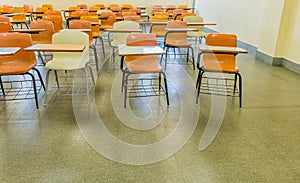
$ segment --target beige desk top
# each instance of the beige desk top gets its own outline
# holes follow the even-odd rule
[[[85,47],[84,45],[68,44],[36,44],[31,46],[23,49],[25,50],[23,51],[38,51],[55,52],[81,52],[83,51]]]

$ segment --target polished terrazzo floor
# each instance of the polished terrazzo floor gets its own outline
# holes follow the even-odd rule
[[[195,105],[195,92],[179,81],[176,85],[170,81],[170,107],[166,108],[164,96],[155,98],[153,104],[165,110],[165,117],[161,123],[151,130],[141,131],[131,129],[122,124],[115,113],[123,107],[114,109],[112,105],[112,85],[116,83],[115,78],[119,68],[118,61],[113,62],[105,61],[99,53],[103,66],[98,78],[96,87],[91,89],[93,103],[108,130],[116,137],[133,144],[145,144],[152,143],[164,138],[174,130],[177,124],[182,105],[180,92],[192,92],[188,99],[192,101],[191,108],[197,108],[199,113],[196,129],[186,144],[170,157],[161,161],[145,165],[129,165],[116,162],[105,157],[95,149],[93,144],[87,142],[86,137],[100,134],[83,134],[77,123],[73,110],[75,105],[87,104],[83,99],[81,104],[72,103],[72,96],[57,96],[46,106],[42,105],[43,101],[43,92],[39,93],[40,109],[36,111],[34,100],[0,102],[0,182],[223,182],[300,182],[300,86],[300,75],[284,68],[271,66],[256,60],[250,55],[238,55],[238,63],[243,79],[243,109],[238,109],[238,98],[227,97],[225,114],[219,132],[211,144],[204,151],[199,151],[199,143],[211,114],[211,97],[207,95],[200,95],[200,105]],[[179,78],[185,71],[195,83],[197,72],[192,69],[191,64],[179,63],[168,64],[167,77]],[[143,118],[149,111],[142,104],[150,98],[143,99],[131,99],[130,104],[132,111]],[[123,154],[121,148],[114,153]],[[87,109],[87,120],[91,112]],[[110,144],[105,144],[101,147],[109,147]],[[183,120],[189,123],[189,118]],[[121,101],[124,99],[119,95]]]

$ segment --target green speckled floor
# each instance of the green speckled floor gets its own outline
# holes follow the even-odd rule
[[[242,56],[237,58],[243,79],[244,88],[243,97],[243,108],[239,110],[237,98],[227,98],[227,108],[220,131],[210,146],[203,151],[199,151],[199,142],[207,122],[210,112],[210,95],[201,95],[200,114],[197,127],[189,141],[176,153],[167,159],[154,164],[137,166],[117,163],[104,157],[90,146],[83,137],[74,116],[71,97],[65,96],[58,96],[47,106],[42,106],[43,96],[40,92],[40,110],[35,110],[34,100],[0,102],[0,182],[173,182],[263,182],[290,182],[299,182],[300,176],[300,75],[284,68],[271,66],[259,61],[248,55]],[[106,62],[97,81],[96,90],[96,101],[97,105],[107,106],[107,109],[99,112],[112,132],[120,138],[127,138],[122,132],[127,133],[128,129],[124,130],[110,108],[110,98],[104,98],[106,89],[111,87],[113,75],[118,69],[118,62],[110,63]],[[190,65],[182,64],[193,80],[196,80],[197,72],[192,70]],[[179,105],[176,99],[171,99],[177,94],[170,94],[171,105],[170,110]],[[172,129],[174,119],[170,116],[170,125]],[[168,70],[168,74],[180,74]],[[189,98],[195,102],[195,95]],[[165,134],[157,134],[157,139]],[[134,108],[140,112],[140,108]]]

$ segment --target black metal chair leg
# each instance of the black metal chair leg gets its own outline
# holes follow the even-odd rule
[[[237,77],[237,73],[235,73],[234,84],[234,86],[233,93],[237,92],[236,91],[236,85]]]
[[[36,71],[40,80],[42,86],[45,92],[46,87],[45,86],[41,75],[38,69],[34,68],[31,68]]]
[[[26,74],[30,75],[32,79],[33,86],[35,99],[36,104],[36,108],[39,109],[38,100],[36,86],[35,79],[34,75],[28,72]]]
[[[239,78],[239,103],[241,109],[242,107],[242,78],[240,74],[238,72],[237,74]]]
[[[5,95],[5,93],[3,85],[1,75],[0,78],[0,84],[1,90],[3,94],[4,97]]]
[[[169,105],[169,101],[168,90],[167,83],[166,74],[164,73],[162,73],[164,76],[165,89],[166,95],[167,105]]]
[[[201,83],[202,81],[202,77],[204,73],[203,69],[201,72],[200,70],[200,74],[199,81],[197,91],[196,104],[198,104],[198,100],[200,93]]]
[[[195,62],[194,55],[194,51],[192,47],[189,47],[188,50],[190,48],[192,53],[192,58],[193,70],[195,70]]]

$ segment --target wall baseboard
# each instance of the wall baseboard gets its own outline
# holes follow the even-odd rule
[[[257,50],[257,47],[239,40],[238,42],[238,46],[242,48],[247,50],[249,54],[253,56],[258,60],[262,61],[269,64],[273,66],[282,66],[288,69],[298,73],[300,74],[300,64],[294,62],[286,59],[284,58],[277,57],[273,57]],[[209,33],[217,33],[219,32],[206,27],[204,27],[204,32]]]

